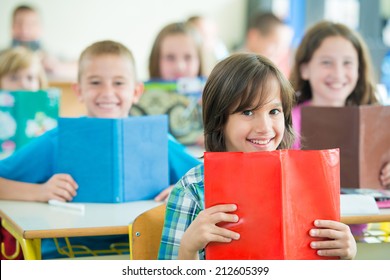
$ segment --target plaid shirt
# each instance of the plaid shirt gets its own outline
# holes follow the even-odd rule
[[[185,231],[198,215],[204,208],[204,168],[202,164],[189,170],[185,176],[176,184],[169,197],[167,204],[166,213],[158,259],[177,259],[181,239]],[[204,250],[199,251],[199,259],[204,259]]]

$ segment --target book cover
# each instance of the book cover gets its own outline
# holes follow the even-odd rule
[[[314,240],[309,234],[309,230],[314,227],[314,219],[328,219],[340,221],[339,151],[335,150],[309,151],[280,150],[268,152],[258,152],[248,153],[232,152],[204,153],[205,199],[206,208],[214,205],[232,203],[237,205],[236,213],[240,220],[236,223],[226,223],[221,226],[240,233],[240,239],[229,243],[210,243],[206,248],[206,259],[324,259],[317,255],[315,250],[310,248],[310,242]]]
[[[195,78],[180,78],[176,80],[150,80],[145,82],[145,90],[139,102],[133,105],[130,111],[131,116],[164,114],[168,115],[169,121],[168,125],[169,131],[177,140],[183,144],[188,145],[195,144],[198,139],[203,133],[203,128],[201,108],[201,98],[206,79],[201,77]]]
[[[0,91],[0,158],[5,158],[34,138],[39,136],[45,132],[56,127],[59,109],[60,90],[56,89],[48,89],[50,90],[28,91]]]
[[[122,119],[76,118],[59,118],[59,153],[56,173],[68,173],[75,179],[79,186],[73,202],[115,203],[149,199],[153,198],[169,185],[168,158],[167,116],[157,116],[134,117]]]
[[[363,188],[378,189],[382,188],[379,179],[379,174],[381,169],[385,163],[390,161],[390,135],[387,127],[390,120],[390,106],[361,106],[339,107],[316,107],[308,106],[302,108],[301,132],[302,136],[302,149],[325,149],[340,148],[340,160],[341,186],[345,188]]]

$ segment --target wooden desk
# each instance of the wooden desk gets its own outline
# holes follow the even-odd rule
[[[20,243],[23,251],[25,259],[41,259],[41,238],[48,238],[70,237],[93,236],[99,236],[125,234],[129,234],[129,226],[139,214],[160,204],[151,200],[126,203],[112,204],[82,203],[86,206],[84,214],[75,210],[61,208],[49,205],[47,203],[12,201],[8,201],[0,200],[0,215],[3,225]],[[341,221],[348,224],[354,224],[384,222],[390,222],[390,209],[381,209],[379,215],[363,216],[342,216]]]
[[[354,216],[342,216],[340,221],[346,224],[360,224],[373,223],[386,222],[390,222],[390,208],[385,208],[387,209],[380,209],[380,213],[377,215]]]
[[[85,207],[84,215],[76,210],[66,209],[50,205],[46,203],[14,201],[8,201],[0,200],[0,216],[2,220],[2,225],[20,242],[24,255],[25,259],[41,259],[41,239],[46,238],[69,237],[114,235],[121,234],[128,234],[129,226],[138,215],[147,210],[161,204],[152,200],[113,204],[83,203]]]
[[[73,83],[69,81],[50,81],[50,87],[57,88],[61,89],[60,110],[59,115],[62,117],[78,117],[86,114],[86,110],[85,105],[80,102],[77,97],[75,92],[73,91],[72,86]]]

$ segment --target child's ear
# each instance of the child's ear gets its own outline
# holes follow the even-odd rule
[[[303,80],[308,80],[309,78],[309,71],[307,63],[303,63],[299,68],[300,74]]]
[[[248,43],[249,41],[251,45],[256,44],[258,43],[260,38],[261,38],[261,34],[255,29],[250,29],[247,34]]]
[[[83,103],[84,102],[83,97],[81,93],[81,88],[79,84],[78,83],[74,83],[73,85],[72,83],[72,88],[76,95],[76,96],[81,103]]]
[[[135,104],[138,103],[138,102],[140,99],[144,91],[144,84],[141,82],[137,82],[135,86],[133,98],[133,102],[131,103]]]

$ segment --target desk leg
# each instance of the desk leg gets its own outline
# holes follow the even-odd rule
[[[8,231],[12,234],[19,243],[22,249],[24,257],[27,260],[38,260],[42,258],[41,253],[41,239],[25,239],[22,234],[21,232],[14,228],[14,226],[6,220],[7,219],[2,218],[2,226]]]
[[[130,260],[133,260],[133,243],[132,228],[132,224],[129,224],[129,244],[130,256]]]
[[[42,259],[41,252],[41,239],[23,239],[21,240],[17,240],[19,241],[22,248],[25,260],[40,260]]]

